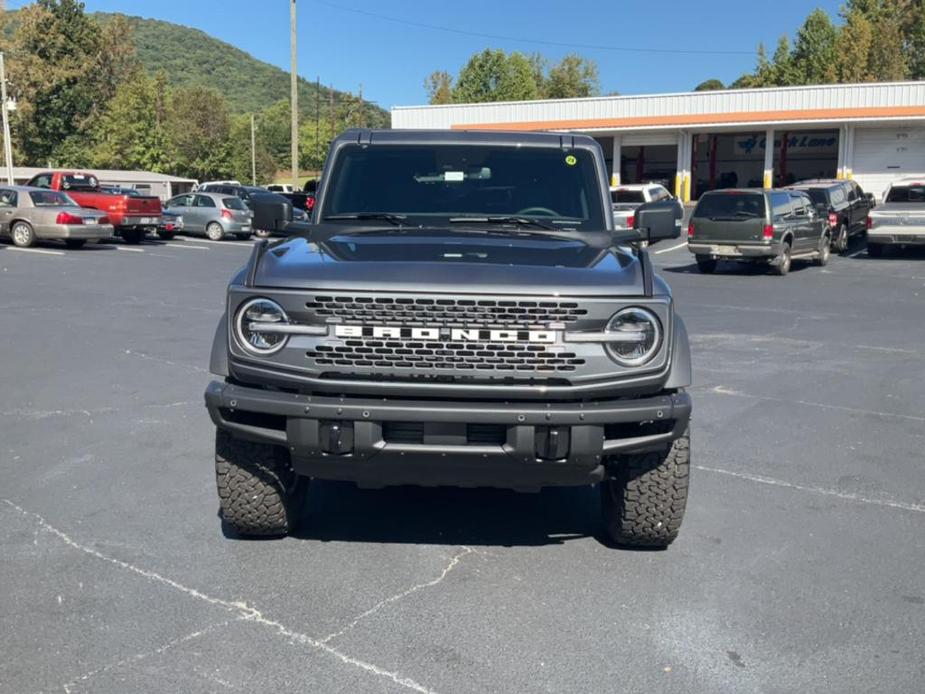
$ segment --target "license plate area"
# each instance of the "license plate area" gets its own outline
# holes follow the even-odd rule
[[[737,247],[732,245],[710,245],[711,253],[715,255],[732,256],[737,256],[742,254]]]

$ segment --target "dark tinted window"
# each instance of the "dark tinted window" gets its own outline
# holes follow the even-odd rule
[[[236,197],[223,197],[222,200],[224,207],[235,210],[247,210],[246,205],[242,201],[242,200]]]
[[[29,186],[43,188],[50,188],[51,184],[52,175],[49,173],[43,173],[45,174],[40,174],[33,178],[28,184]]]
[[[448,218],[464,216],[527,216],[570,227],[604,229],[600,173],[591,152],[579,149],[566,151],[556,148],[522,146],[433,144],[429,145],[386,145],[366,147],[348,145],[340,150],[330,175],[323,216],[380,213],[402,214],[437,223]]]
[[[829,195],[836,190],[832,190],[820,188],[812,188],[805,191],[809,196],[814,205],[823,205],[827,207],[834,203],[834,198],[830,203]]]
[[[0,207],[16,207],[18,198],[16,191],[10,190],[0,190]]]
[[[920,203],[925,202],[925,185],[917,184],[906,186],[897,186],[891,187],[886,198],[885,202],[891,203],[895,202],[902,203]]]
[[[613,203],[640,203],[644,202],[644,195],[642,190],[616,190],[611,192],[611,198]]]
[[[774,218],[787,216],[791,211],[790,195],[787,193],[771,193],[771,202]]]
[[[63,190],[88,191],[96,191],[99,187],[99,183],[95,176],[82,174],[66,174],[61,177],[61,187]]]
[[[64,193],[54,191],[32,191],[29,195],[34,205],[39,207],[50,206],[74,206],[77,204]]]
[[[847,190],[847,197],[848,201],[855,201],[858,199],[858,195],[854,187],[850,183],[846,186]]]
[[[695,210],[694,216],[699,217],[734,218],[742,219],[747,218],[764,217],[766,213],[764,195],[759,193],[747,193],[729,192],[708,194],[702,197]]]

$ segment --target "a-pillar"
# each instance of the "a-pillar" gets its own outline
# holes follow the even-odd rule
[[[774,138],[774,129],[767,129],[765,137],[764,159],[763,186],[766,189],[771,189],[773,186]]]
[[[617,186],[621,185],[621,173],[622,151],[622,136],[618,134],[613,135],[612,158],[611,186]]]

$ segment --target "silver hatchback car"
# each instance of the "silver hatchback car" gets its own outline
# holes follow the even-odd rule
[[[76,249],[81,247],[88,241],[111,239],[113,235],[113,227],[103,211],[81,207],[65,193],[45,189],[23,186],[1,186],[0,191],[0,235],[10,237],[16,246],[25,248],[33,245],[38,240],[49,239],[62,240],[68,248]]]
[[[250,238],[252,231],[252,214],[242,200],[236,196],[204,192],[197,192],[175,196],[166,202],[165,208],[172,213],[182,217],[183,233],[204,234],[211,240],[220,240],[228,236],[240,238]]]

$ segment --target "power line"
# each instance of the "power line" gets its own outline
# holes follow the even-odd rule
[[[385,21],[432,30],[488,39],[518,42],[565,48],[658,54],[702,55],[754,55],[755,51],[679,49],[647,47],[608,46],[602,45],[561,42],[478,32],[403,19],[389,16],[356,8],[345,7],[323,0],[312,0],[317,4],[337,10],[366,16]]]

